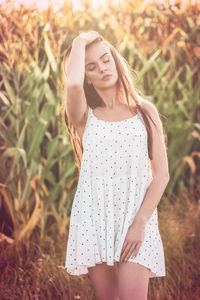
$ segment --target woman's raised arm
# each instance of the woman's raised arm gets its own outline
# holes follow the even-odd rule
[[[82,33],[73,40],[71,50],[67,62],[64,66],[66,77],[66,110],[67,114],[71,120],[75,127],[79,126],[82,122],[85,113],[87,109],[87,103],[83,87],[85,74],[85,53],[86,45],[90,43],[101,36],[97,33],[99,32],[91,31],[86,33]]]

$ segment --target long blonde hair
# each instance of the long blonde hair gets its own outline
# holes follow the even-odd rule
[[[141,92],[137,89],[133,83],[132,73],[134,72],[131,68],[128,63],[109,42],[105,41],[102,37],[95,40],[91,43],[86,46],[86,48],[93,43],[95,43],[103,40],[104,44],[108,46],[113,57],[115,62],[118,74],[117,89],[120,96],[122,96],[122,100],[128,105],[131,111],[131,105],[135,105],[142,115],[147,130],[148,138],[148,154],[150,159],[153,160],[152,151],[152,133],[150,123],[147,117],[148,116],[157,128],[155,123],[152,119],[148,111],[141,106],[142,102],[143,96],[141,96]],[[75,156],[75,161],[79,172],[80,170],[81,160],[83,151],[83,147],[79,136],[75,128],[68,117],[65,109],[65,122],[67,126],[70,135],[70,139],[74,150]],[[85,76],[83,86],[86,99],[88,105],[92,108],[105,106],[105,104],[93,86],[88,84]],[[66,77],[65,80],[65,84],[67,81],[67,76],[65,72],[65,68],[67,60],[69,56],[72,46],[71,44],[66,50],[63,60],[63,70]],[[164,134],[164,128],[162,128],[163,132]],[[166,141],[166,134],[165,137],[165,143]]]

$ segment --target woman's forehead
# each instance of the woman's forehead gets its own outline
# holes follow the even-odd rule
[[[87,63],[98,60],[102,55],[106,53],[110,53],[109,47],[105,44],[102,42],[98,42],[91,45],[86,49],[85,56],[85,62]]]

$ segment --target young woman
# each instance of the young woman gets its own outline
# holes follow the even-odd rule
[[[72,44],[66,51],[63,63],[65,75],[66,93],[66,120],[75,154],[76,162],[79,168],[79,177],[78,184],[72,207],[66,257],[66,268],[68,273],[72,275],[79,275],[88,273],[98,300],[110,300],[114,299],[127,300],[147,300],[149,277],[165,276],[165,264],[163,246],[158,227],[157,206],[160,200],[169,180],[168,164],[162,123],[155,105],[139,96],[133,83],[131,69],[126,61],[111,44],[106,41],[95,31],[81,33],[73,40]]]

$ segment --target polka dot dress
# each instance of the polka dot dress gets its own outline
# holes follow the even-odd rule
[[[115,261],[120,261],[120,256],[124,241],[128,228],[132,223],[137,212],[143,200],[148,187],[152,179],[151,165],[148,157],[147,138],[147,133],[141,113],[138,111],[136,115],[124,120],[111,122],[102,120],[96,117],[92,109],[89,107],[86,125],[82,140],[83,150],[79,179],[72,207],[70,221],[69,233],[67,245],[65,268],[70,275],[79,275],[88,273],[88,268],[100,263],[105,262],[112,267]],[[129,261],[135,262],[144,266],[151,270],[150,277],[165,276],[165,263],[163,246],[158,227],[157,207],[145,225],[145,237],[137,255],[135,258],[129,258]]]

